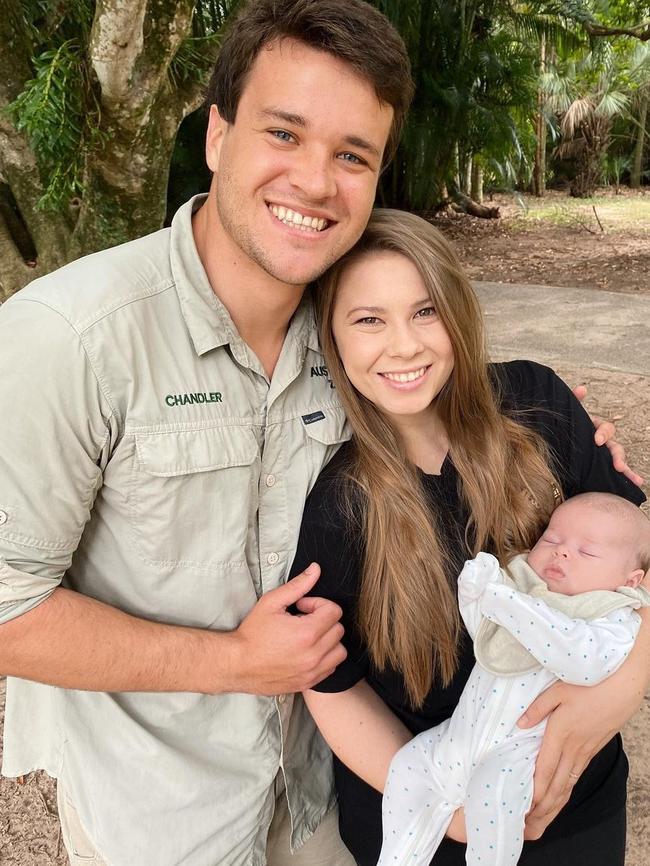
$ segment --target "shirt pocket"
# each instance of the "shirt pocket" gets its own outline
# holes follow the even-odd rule
[[[135,458],[132,482],[131,513],[137,546],[146,560],[156,565],[207,568],[244,563],[249,522],[257,507],[257,475],[259,471],[259,449],[253,430],[240,427],[211,428],[194,430],[135,434]]]
[[[306,437],[306,455],[310,477],[310,490],[321,470],[336,452],[340,446],[351,438],[351,429],[348,423],[343,409],[339,407],[331,407],[311,414],[305,417],[312,417],[320,415],[325,416],[311,423],[304,423],[303,415],[303,427]]]

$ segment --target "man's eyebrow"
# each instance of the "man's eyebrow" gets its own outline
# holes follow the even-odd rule
[[[345,136],[345,143],[356,149],[360,149],[372,155],[378,159],[381,159],[382,153],[375,145],[362,138],[355,136]]]
[[[263,117],[286,123],[306,129],[309,125],[305,117],[302,115],[275,108],[267,108],[261,110],[260,115]],[[382,153],[380,149],[370,142],[363,138],[353,135],[349,135],[344,138],[344,143],[353,148],[362,150],[372,155],[378,159],[381,159]]]
[[[280,121],[304,128],[308,126],[306,119],[301,115],[273,108],[267,108],[260,112],[261,116]]]

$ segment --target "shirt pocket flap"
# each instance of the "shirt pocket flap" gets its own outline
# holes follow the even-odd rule
[[[136,434],[135,438],[138,461],[141,467],[147,474],[160,477],[170,477],[233,467],[250,465],[255,459],[259,449],[252,430],[239,427],[229,428],[210,428],[195,430]]]
[[[334,445],[343,443],[351,438],[352,433],[342,408],[328,408],[303,417],[303,423],[306,434],[311,439],[325,445]],[[312,419],[307,421],[304,419]]]

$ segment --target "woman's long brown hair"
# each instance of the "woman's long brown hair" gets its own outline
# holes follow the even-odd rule
[[[420,707],[436,676],[448,685],[457,667],[459,617],[455,588],[448,579],[447,556],[417,468],[410,462],[398,432],[384,414],[352,386],[345,373],[332,332],[332,319],[340,278],[348,263],[376,250],[393,251],[405,256],[418,268],[439,317],[447,331],[454,350],[454,371],[436,399],[437,414],[449,438],[449,455],[458,473],[460,492],[470,515],[465,531],[467,557],[487,547],[501,559],[532,546],[552,513],[559,486],[549,466],[549,453],[543,438],[500,410],[500,397],[489,375],[482,317],[476,296],[451,246],[430,223],[406,212],[376,209],[360,242],[322,278],[317,288],[316,301],[322,349],[354,434],[354,445],[346,471],[348,480],[346,502],[349,516],[359,515],[358,526],[365,544],[357,619],[374,665],[381,670],[388,665],[402,674],[411,706]]]

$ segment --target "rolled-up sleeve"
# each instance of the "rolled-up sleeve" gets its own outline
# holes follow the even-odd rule
[[[95,374],[84,347],[82,334],[58,311],[29,296],[28,290],[5,303],[0,311],[0,623],[17,617],[45,600],[59,584],[68,569],[102,481],[102,467],[107,459],[115,415],[109,398]]]

